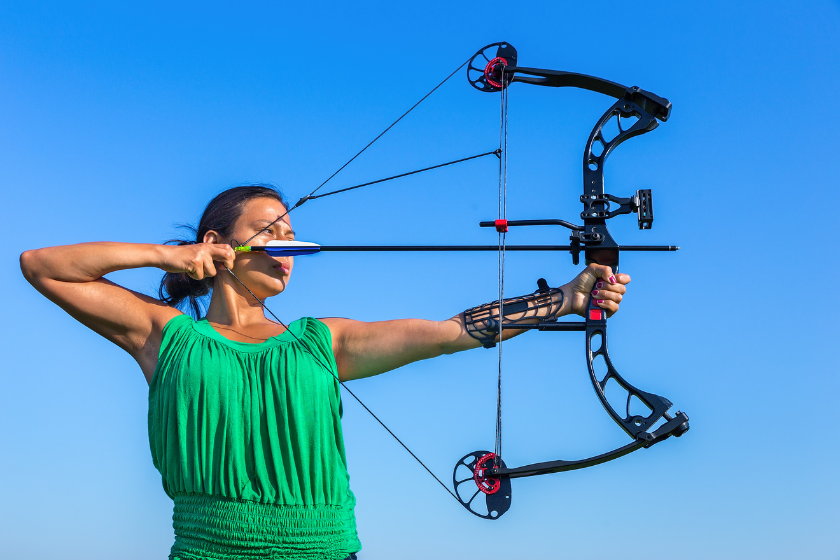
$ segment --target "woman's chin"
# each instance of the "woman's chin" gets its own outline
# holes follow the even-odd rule
[[[278,295],[286,289],[289,279],[289,275],[280,276],[273,274],[259,275],[259,277],[250,279],[242,278],[243,284],[261,299],[264,299]]]
[[[289,280],[289,276],[287,275],[280,278],[273,278],[271,282],[266,287],[269,292],[272,292],[272,296],[274,295],[278,295],[283,292],[286,288]]]

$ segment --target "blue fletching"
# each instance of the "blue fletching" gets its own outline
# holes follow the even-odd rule
[[[299,241],[269,241],[263,250],[270,256],[293,256],[317,254],[320,250],[320,246],[314,243]]]
[[[266,248],[265,251],[268,255],[273,256],[288,256],[309,255],[316,254],[320,252],[320,248],[312,249],[296,249]]]

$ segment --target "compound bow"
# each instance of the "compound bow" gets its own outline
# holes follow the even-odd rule
[[[611,266],[614,272],[618,271],[620,247],[609,233],[606,220],[622,214],[637,213],[639,229],[650,229],[654,220],[651,190],[639,190],[631,198],[619,198],[604,191],[604,164],[611,151],[630,138],[652,131],[669,117],[671,108],[669,101],[637,87],[629,87],[587,75],[517,66],[517,52],[511,44],[503,42],[489,45],[478,52],[469,63],[468,78],[473,87],[484,92],[502,92],[514,82],[553,87],[574,87],[601,93],[618,99],[598,120],[584,148],[583,164],[582,227],[560,220],[532,220],[481,222],[481,227],[495,227],[502,237],[510,226],[559,225],[571,230],[569,250],[575,265],[579,263],[579,254],[583,250],[586,261]],[[498,453],[474,451],[459,459],[453,473],[453,481],[459,501],[471,513],[486,519],[497,519],[509,509],[511,501],[511,479],[587,468],[621,457],[641,448],[648,448],[672,436],[679,437],[689,429],[688,416],[682,412],[670,415],[671,402],[666,398],[640,390],[624,379],[613,366],[607,347],[607,321],[605,312],[590,297],[584,322],[542,322],[534,324],[502,324],[499,329],[534,329],[544,331],[584,331],[587,365],[593,386],[601,403],[613,420],[632,438],[632,442],[611,451],[586,459],[549,461],[511,468],[505,465]],[[620,415],[607,399],[606,388],[610,381],[617,383],[627,394],[626,409]],[[630,414],[631,403],[636,398],[650,411],[647,416]],[[615,117],[618,133],[612,138],[605,137],[604,128]],[[600,379],[596,372],[596,361],[602,358],[607,372]],[[634,247],[633,250],[675,250],[670,247]],[[635,121],[628,127],[622,127],[622,119]],[[540,279],[539,290],[547,289],[545,281]],[[469,476],[458,478],[465,466]],[[618,208],[611,210],[610,202],[618,204]]]
[[[494,227],[499,233],[499,246],[321,246],[310,243],[276,241],[264,247],[248,247],[246,242],[236,247],[237,251],[265,251],[273,255],[300,255],[328,251],[500,251],[500,308],[502,304],[504,251],[569,251],[576,266],[582,250],[587,262],[610,266],[617,273],[620,251],[675,251],[675,246],[619,246],[608,231],[606,220],[622,214],[637,213],[639,229],[650,229],[654,220],[651,190],[640,190],[627,199],[605,193],[603,168],[608,155],[627,139],[649,132],[668,119],[672,107],[669,101],[637,87],[628,87],[595,77],[570,72],[518,67],[516,50],[507,42],[487,45],[452,73],[308,195],[302,198],[275,222],[307,201],[489,155],[496,155],[504,167],[506,151],[502,146],[496,150],[379,180],[318,195],[314,194],[466,64],[469,83],[482,92],[502,92],[502,136],[506,137],[506,90],[514,82],[553,87],[574,87],[597,92],[618,99],[597,122],[585,146],[583,161],[582,226],[558,219],[508,221],[502,214],[496,221],[481,222],[480,227]],[[470,512],[485,519],[497,519],[509,509],[511,502],[511,479],[587,468],[621,457],[642,448],[648,448],[672,436],[679,437],[689,429],[688,416],[682,412],[670,415],[671,402],[666,398],[640,390],[625,380],[613,366],[607,347],[607,320],[605,312],[590,297],[583,322],[546,321],[528,324],[499,324],[499,351],[503,329],[533,329],[543,331],[585,331],[587,368],[598,398],[610,416],[633,439],[630,443],[606,453],[580,460],[558,460],[508,468],[501,458],[501,378],[500,374],[496,452],[473,451],[457,461],[453,474],[454,493],[349,389],[329,367],[322,365],[450,494]],[[570,245],[529,245],[505,246],[504,239],[509,227],[558,225],[571,230]],[[605,389],[612,380],[628,394],[623,416],[608,401]],[[650,411],[646,416],[629,412],[634,398]],[[612,138],[605,137],[604,128],[615,117],[618,133]],[[607,372],[599,378],[596,369],[597,359],[603,360]],[[549,289],[544,280],[539,279],[538,290]],[[628,128],[622,127],[622,119],[634,121]],[[278,322],[282,322],[254,295],[263,306]],[[466,478],[459,478],[459,472],[466,470]],[[500,168],[500,215],[502,173]],[[619,205],[613,211],[610,203]]]

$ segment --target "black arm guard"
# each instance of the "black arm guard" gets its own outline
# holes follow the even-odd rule
[[[516,324],[537,319],[543,321],[555,321],[564,301],[564,292],[559,288],[549,288],[544,279],[538,279],[538,290],[532,294],[503,300],[501,307],[498,301],[481,305],[467,310],[463,313],[466,327],[468,334],[479,341],[486,348],[494,348],[499,332],[500,306],[504,315],[503,324]]]

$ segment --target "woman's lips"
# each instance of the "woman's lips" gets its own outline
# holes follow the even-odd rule
[[[290,269],[288,265],[284,263],[280,263],[280,264],[273,266],[274,269],[279,271],[282,274],[287,275],[290,273]]]

